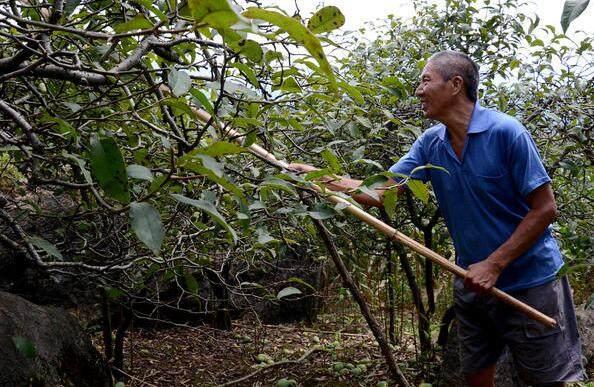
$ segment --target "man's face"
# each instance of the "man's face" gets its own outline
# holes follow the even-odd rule
[[[452,94],[451,85],[449,81],[445,81],[440,74],[436,71],[435,67],[430,60],[425,66],[420,77],[420,83],[415,92],[415,95],[419,97],[421,101],[421,107],[424,113],[427,118],[439,120],[447,110],[450,105]]]

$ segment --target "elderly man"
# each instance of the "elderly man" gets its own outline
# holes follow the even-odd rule
[[[550,182],[531,136],[517,120],[505,114],[481,107],[477,101],[478,67],[466,54],[444,50],[431,57],[422,72],[416,94],[426,117],[441,122],[427,130],[415,141],[409,152],[390,168],[391,172],[409,175],[415,167],[431,164],[444,167],[449,173],[436,169],[424,169],[414,172],[413,178],[431,182],[456,250],[457,263],[468,270],[466,279],[456,279],[454,284],[455,304],[461,348],[461,363],[469,386],[494,386],[495,363],[506,345],[510,348],[519,374],[528,384],[554,386],[582,379],[581,351],[571,292],[566,278],[557,279],[556,274],[564,263],[549,226],[556,216],[556,206]],[[490,296],[488,292],[494,285],[557,320],[559,325],[551,329],[532,320]],[[328,182],[329,189],[351,191],[362,183],[358,180],[343,178]],[[363,194],[358,194],[353,197],[364,205],[380,206],[382,202]],[[292,169],[309,172],[313,167],[301,164],[291,164]]]

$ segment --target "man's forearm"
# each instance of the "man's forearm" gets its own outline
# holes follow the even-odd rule
[[[363,181],[345,177],[324,177],[321,181],[329,190],[348,193],[354,200],[363,205],[368,206],[381,207],[383,206],[382,201],[383,190],[375,190],[378,197],[378,199],[375,198],[363,193],[357,193],[356,191],[361,185]]]
[[[375,190],[378,198],[372,197],[363,193],[356,193],[357,190],[361,185],[363,181],[355,179],[339,176],[323,176],[315,181],[322,184],[331,191],[348,193],[354,200],[363,205],[368,206],[382,207],[383,206],[382,202],[383,190]],[[306,164],[295,163],[290,164],[288,169],[296,172],[305,173],[317,170],[319,169]]]
[[[533,209],[529,211],[506,242],[505,242],[486,259],[494,263],[501,271],[514,260],[530,249],[554,219],[556,215],[556,211],[549,208],[544,208],[540,209]]]
[[[507,240],[484,260],[476,263],[469,266],[465,279],[465,285],[477,291],[487,291],[494,285],[502,271],[506,267],[514,260],[530,249],[547,228],[549,224],[553,222],[556,216],[557,211],[553,193],[549,183],[534,190],[526,199],[530,207],[529,211]]]

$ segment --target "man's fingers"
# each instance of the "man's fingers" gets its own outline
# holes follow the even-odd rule
[[[489,291],[492,286],[490,286],[490,282],[487,279],[475,277],[471,272],[470,275],[467,274],[464,279],[464,286],[469,289],[476,292],[480,293],[484,293]]]

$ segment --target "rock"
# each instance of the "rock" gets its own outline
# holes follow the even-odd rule
[[[125,228],[128,221],[124,215],[102,214],[89,211],[79,216],[73,216],[82,210],[78,199],[76,200],[66,194],[38,188],[29,190],[25,194],[8,197],[0,193],[0,199],[4,200],[5,205],[0,207],[20,228],[26,236],[40,238],[54,245],[62,257],[56,258],[37,248],[45,261],[59,260],[70,261],[80,261],[93,265],[105,265],[110,263],[110,259],[117,260],[126,254]],[[50,271],[36,264],[20,250],[15,248],[4,239],[0,239],[0,291],[17,294],[32,302],[42,305],[65,305],[70,306],[94,303],[98,301],[98,283],[90,276],[80,275],[83,271],[73,267]],[[17,244],[22,244],[22,238],[6,218],[0,216],[0,227],[5,237]],[[96,246],[90,250],[85,246]]]
[[[593,377],[592,373],[594,373],[594,304],[589,305],[585,304],[576,308],[576,316],[579,328],[582,345],[582,354],[585,359],[585,366],[587,371],[590,370],[590,376]]]
[[[0,291],[0,385],[5,386],[37,385],[94,386],[102,387],[111,385],[111,379],[107,365],[81,328],[77,320],[62,309],[38,306],[20,297]]]

